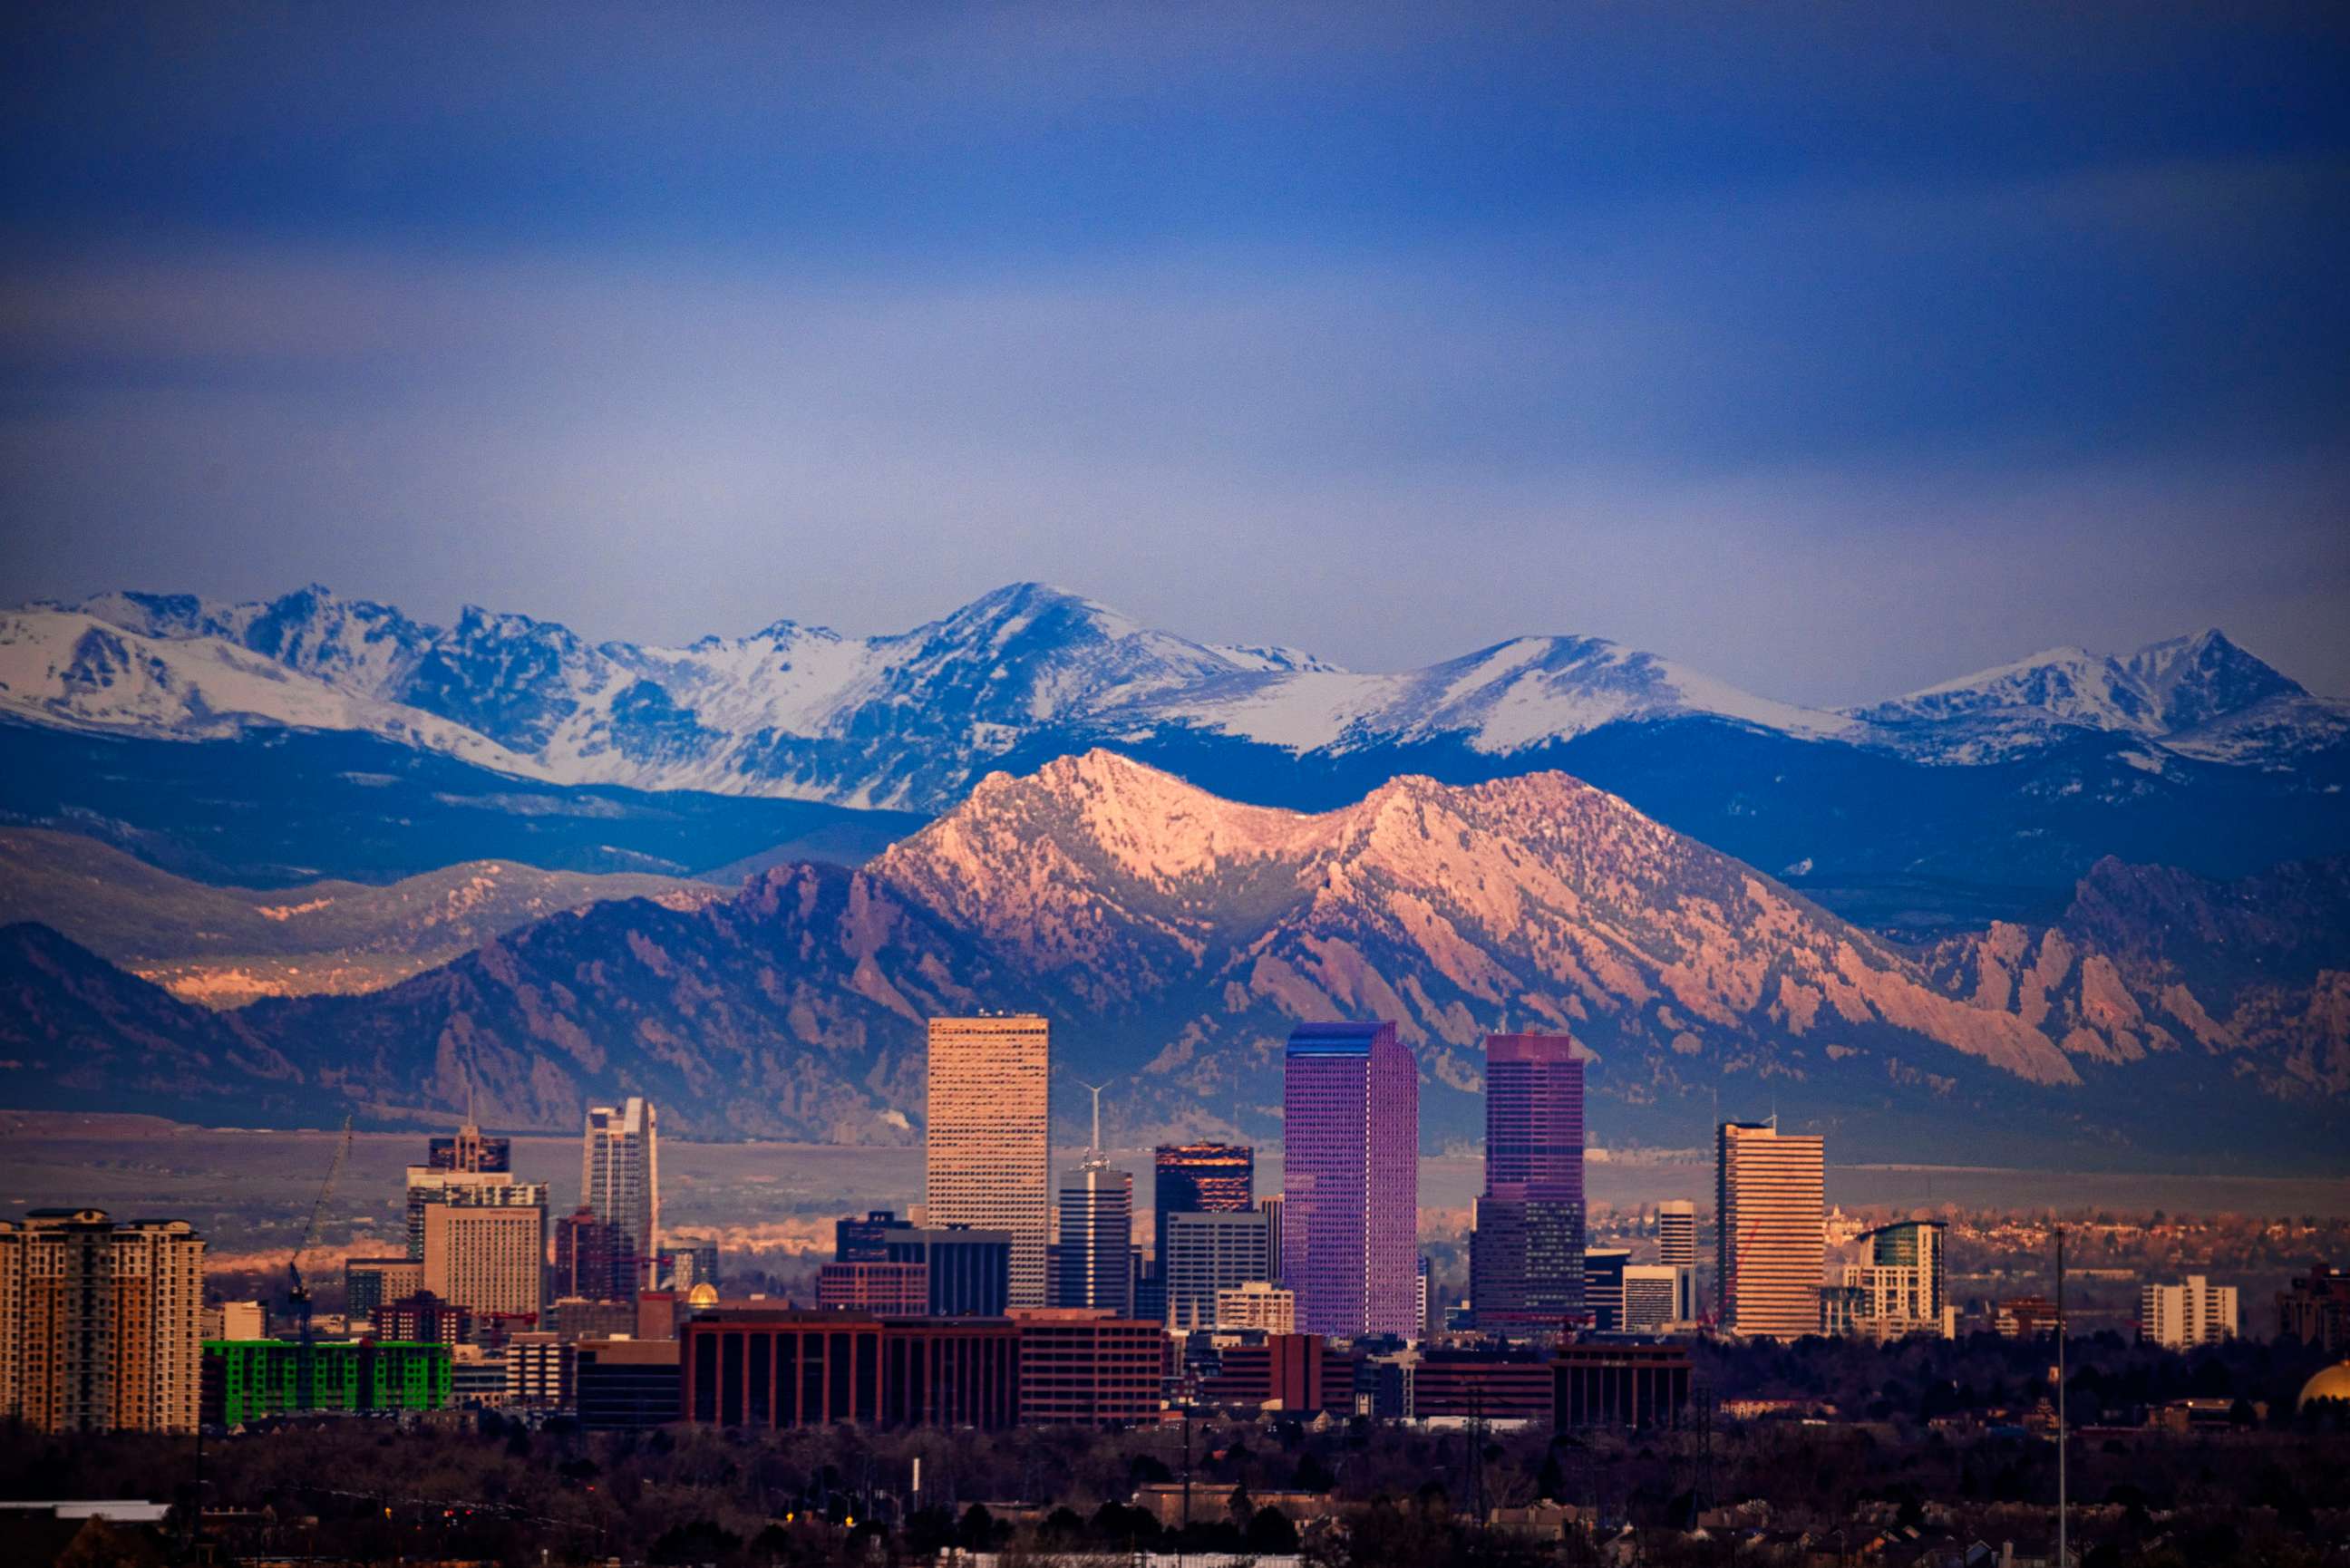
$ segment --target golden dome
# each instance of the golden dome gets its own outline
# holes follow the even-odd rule
[[[2309,1379],[2299,1395],[2296,1409],[2304,1409],[2316,1400],[2326,1399],[2350,1400],[2350,1359],[2322,1369]]]
[[[718,1305],[721,1298],[718,1290],[706,1281],[693,1284],[688,1294],[687,1303],[689,1308],[697,1310]]]

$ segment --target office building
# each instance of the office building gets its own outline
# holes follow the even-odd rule
[[[560,1297],[549,1303],[540,1321],[542,1328],[567,1342],[631,1336],[636,1330],[639,1307],[636,1301],[589,1300],[577,1297]]]
[[[471,1408],[494,1408],[504,1404],[506,1394],[506,1370],[504,1355],[495,1355],[476,1345],[460,1345],[452,1350],[451,1402],[453,1406]]]
[[[1083,1165],[1065,1172],[1059,1184],[1057,1270],[1054,1303],[1060,1306],[1106,1309],[1123,1318],[1133,1315],[1133,1199],[1131,1174],[1107,1167],[1097,1150]]]
[[[427,1168],[442,1172],[477,1173],[511,1172],[509,1138],[486,1137],[470,1119],[453,1137],[435,1137],[429,1139]]]
[[[1320,1335],[1291,1333],[1269,1334],[1262,1345],[1236,1345],[1223,1348],[1219,1371],[1201,1381],[1199,1403],[1218,1408],[1252,1412],[1273,1411],[1345,1417],[1356,1413],[1355,1385],[1357,1362]]]
[[[1956,1314],[1947,1293],[1947,1227],[1939,1221],[1902,1221],[1867,1232],[1859,1239],[1865,1261],[1842,1267],[1836,1291],[1823,1293],[1822,1333],[1856,1334],[1885,1342],[1918,1334],[1953,1338]]]
[[[925,1214],[931,1226],[960,1225],[1004,1232],[1010,1239],[1009,1300],[1012,1306],[1042,1307],[1049,1297],[1046,1262],[1051,1200],[1048,1093],[1050,1055],[1047,1021],[1037,1014],[1011,1014],[934,1019],[929,1021]]]
[[[592,1431],[646,1431],[681,1420],[678,1342],[673,1339],[648,1341],[619,1336],[582,1340],[574,1346],[573,1386],[575,1407],[581,1428]]]
[[[36,1431],[57,1433],[116,1430],[180,1432],[195,1428],[201,1394],[200,1333],[203,1309],[204,1242],[184,1220],[143,1220],[117,1225],[103,1210],[32,1210],[21,1222],[0,1221],[0,1416],[14,1416]]]
[[[583,1207],[555,1222],[552,1294],[591,1301],[633,1301],[644,1272],[629,1231],[619,1223],[600,1218],[593,1209]]]
[[[1170,1216],[1180,1213],[1244,1212],[1254,1207],[1253,1147],[1211,1141],[1189,1144],[1157,1146],[1154,1160],[1153,1257],[1163,1264],[1166,1255],[1166,1228]]]
[[[1471,1254],[1471,1300],[1480,1326],[1490,1329],[1562,1328],[1586,1312],[1583,1264],[1585,1221],[1583,1175],[1584,1068],[1572,1038],[1563,1035],[1497,1034],[1487,1037],[1485,1078],[1486,1149],[1484,1189],[1475,1206]]]
[[[1007,1319],[955,1322],[881,1320],[856,1314],[723,1305],[688,1319],[678,1343],[682,1418],[696,1423],[757,1428],[849,1425],[892,1428],[922,1425],[999,1429],[1014,1425],[1018,1416],[1022,1355],[1020,1331]]]
[[[1824,1140],[1816,1136],[1781,1135],[1773,1124],[1722,1123],[1717,1132],[1717,1291],[1722,1328],[1746,1337],[1793,1338],[1818,1333],[1825,1259],[1825,1189]]]
[[[1694,1204],[1686,1199],[1670,1199],[1659,1203],[1657,1219],[1659,1262],[1670,1266],[1685,1266],[1694,1269],[1697,1261]]]
[[[380,1304],[371,1314],[373,1331],[380,1339],[391,1342],[443,1344],[453,1345],[471,1342],[474,1334],[473,1314],[467,1308],[449,1302],[434,1293],[421,1290],[406,1297]]]
[[[835,1222],[836,1243],[835,1261],[843,1263],[883,1262],[887,1260],[886,1232],[902,1225],[892,1210],[871,1210],[863,1218],[844,1217]]]
[[[1553,1415],[1556,1395],[1555,1365],[1549,1355],[1523,1347],[1505,1350],[1430,1350],[1406,1361],[1402,1399],[1404,1418],[1423,1422],[1459,1422],[1473,1420],[1504,1423],[1547,1422]]]
[[[1426,1338],[1434,1332],[1432,1317],[1433,1295],[1432,1266],[1430,1259],[1424,1253],[1417,1258],[1414,1303],[1415,1338]]]
[[[1625,1333],[1660,1334],[1692,1324],[1698,1316],[1694,1266],[1688,1265],[1625,1263],[1620,1268],[1621,1304],[1617,1324]]]
[[[2054,1334],[2058,1323],[2054,1302],[2043,1297],[2027,1296],[2000,1300],[1995,1305],[1993,1323],[1994,1331],[2003,1338],[2034,1338]]]
[[[1585,1316],[1593,1331],[1606,1333],[1622,1332],[1624,1325],[1626,1270],[1630,1266],[1630,1249],[1617,1247],[1586,1248],[1584,1260]]]
[[[1024,1425],[1122,1427],[1156,1421],[1160,1408],[1160,1386],[1165,1369],[1166,1338],[1159,1326],[1097,1309],[1015,1310],[1009,1315],[1018,1335],[1019,1421]]]
[[[573,1407],[576,1363],[575,1345],[552,1333],[528,1332],[513,1334],[504,1350],[506,1405],[554,1409]]]
[[[1295,1334],[1295,1303],[1293,1292],[1263,1281],[1250,1281],[1217,1293],[1213,1327],[1219,1332],[1252,1332],[1283,1334]]]
[[[1555,1395],[1553,1422],[1558,1431],[1592,1428],[1655,1428],[1679,1425],[1690,1405],[1692,1366],[1687,1345],[1586,1343],[1561,1346],[1555,1362]]]
[[[930,1293],[929,1315],[941,1317],[993,1317],[1009,1309],[1010,1272],[1014,1240],[1005,1231],[954,1226],[916,1226],[897,1223],[887,1229],[883,1262],[924,1267]]]
[[[425,1210],[433,1204],[459,1203],[480,1207],[500,1206],[537,1207],[544,1212],[546,1200],[546,1184],[518,1181],[511,1172],[466,1172],[412,1166],[407,1168],[406,1201],[408,1256],[418,1262],[423,1258]]]
[[[417,1258],[351,1258],[345,1263],[346,1318],[355,1323],[369,1319],[378,1306],[415,1293],[423,1288],[421,1251]]]
[[[1209,1327],[1215,1324],[1219,1293],[1248,1282],[1267,1281],[1268,1267],[1265,1220],[1259,1212],[1246,1211],[1183,1212],[1170,1216],[1167,1231],[1164,1285],[1167,1325],[1184,1331]]]
[[[212,1341],[203,1345],[202,1401],[205,1423],[233,1427],[265,1417],[314,1412],[369,1413],[436,1410],[449,1406],[452,1396],[452,1348],[447,1345],[381,1340],[298,1342],[267,1339],[254,1341]]]
[[[657,1109],[642,1096],[629,1096],[619,1107],[599,1106],[588,1110],[583,1137],[581,1206],[603,1220],[619,1226],[626,1234],[632,1255],[641,1264],[661,1252]]]
[[[1299,1325],[1305,1332],[1337,1335],[1411,1334],[1415,1292],[1419,1091],[1417,1064],[1389,1023],[1304,1023],[1292,1031],[1284,1055],[1285,1184],[1282,1272],[1285,1284],[1296,1293]]]
[[[2230,1286],[2212,1286],[2206,1276],[2191,1275],[2178,1284],[2147,1283],[2142,1289],[2139,1327],[2141,1339],[2174,1350],[2215,1344],[2235,1337],[2239,1328],[2237,1288]]]
[[[816,1284],[816,1303],[823,1310],[860,1312],[876,1316],[931,1316],[928,1267],[921,1263],[897,1263],[883,1262],[831,1262],[819,1268]]]
[[[269,1337],[268,1311],[265,1303],[255,1300],[226,1302],[202,1309],[200,1315],[201,1337],[204,1340],[258,1340]]]
[[[539,1187],[540,1202],[481,1204],[456,1200],[460,1195],[452,1192],[424,1206],[423,1278],[426,1292],[478,1314],[515,1314],[536,1318],[542,1308],[546,1265],[544,1188]]]
[[[662,1255],[667,1268],[666,1282],[671,1289],[690,1293],[697,1286],[707,1284],[713,1289],[723,1289],[720,1264],[720,1249],[715,1241],[683,1242],[672,1240]]]
[[[2313,1264],[2306,1275],[2294,1278],[2275,1296],[2279,1337],[2333,1352],[2350,1351],[2350,1276],[2325,1264]]]
[[[1266,1219],[1269,1275],[1274,1283],[1284,1283],[1283,1244],[1284,1203],[1284,1195],[1275,1194],[1260,1200],[1256,1208]]]

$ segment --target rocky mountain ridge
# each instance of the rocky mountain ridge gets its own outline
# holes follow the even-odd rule
[[[785,866],[755,876],[736,897],[692,911],[626,901],[538,921],[375,995],[265,1001],[224,1015],[187,1009],[125,975],[111,992],[51,933],[11,927],[0,980],[16,1002],[1,1043],[32,1086],[66,1061],[137,1064],[143,1094],[234,1064],[255,1096],[395,1119],[444,1116],[471,1073],[502,1124],[565,1127],[590,1097],[649,1092],[685,1134],[886,1141],[913,1137],[920,1118],[921,1020],[972,1006],[1035,1006],[1055,1020],[1062,1071],[1091,1080],[1117,1075],[1129,1123],[1169,1131],[1276,1132],[1279,1042],[1299,1018],[1394,1017],[1428,1073],[1426,1138],[1434,1146],[1476,1135],[1479,1035],[1498,1028],[1568,1028],[1596,1054],[1595,1118],[1612,1142],[1694,1143],[1712,1115],[1776,1106],[1833,1131],[1852,1157],[2167,1158],[2263,1127],[2241,1149],[2319,1151],[2346,1124],[2335,998],[2350,964],[2340,865],[2298,871],[2309,918],[2241,927],[2247,961],[2274,971],[2258,993],[2168,957],[2147,899],[2193,898],[2217,919],[2261,907],[2270,890],[2187,889],[2110,869],[2085,886],[2063,932],[1999,929],[1921,952],[1886,944],[1760,872],[1670,831],[1606,792],[1554,774],[1457,787],[1408,776],[1336,811],[1311,814],[1226,802],[1112,753],[983,780],[968,803],[859,868]],[[2136,1053],[2119,1048],[2111,974],[2136,1004],[2183,994],[2228,1033],[2129,1029]],[[182,1034],[201,1068],[171,1056]]]

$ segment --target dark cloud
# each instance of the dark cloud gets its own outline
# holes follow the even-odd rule
[[[813,10],[484,14],[433,30],[360,10],[18,14],[0,156],[15,201],[0,274],[0,568],[21,595],[130,585],[259,594],[314,577],[445,615],[463,597],[563,618],[590,635],[681,639],[792,615],[868,630],[910,623],[1006,579],[1047,576],[1199,636],[1298,641],[1357,665],[1417,663],[1521,630],[1593,630],[1668,651],[1778,696],[1853,701],[2061,641],[2121,646],[2215,622],[2324,688],[2350,691],[2350,554],[2343,543],[2345,182],[2340,17],[2283,11],[2230,22],[2153,7],[2110,20],[2025,8],[1958,31],[1898,16],[1830,26],[1814,11],[1593,20],[1547,6],[1457,28],[1399,12],[1112,8],[926,8],[878,22]]]

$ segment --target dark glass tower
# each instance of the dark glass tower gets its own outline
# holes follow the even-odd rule
[[[1164,1272],[1170,1217],[1180,1212],[1241,1213],[1254,1208],[1253,1147],[1212,1142],[1192,1144],[1159,1146],[1156,1150],[1154,1181],[1153,1255]]]
[[[1486,1175],[1471,1248],[1471,1300],[1480,1327],[1561,1327],[1585,1312],[1584,1068],[1571,1036],[1498,1033],[1486,1038]]]

